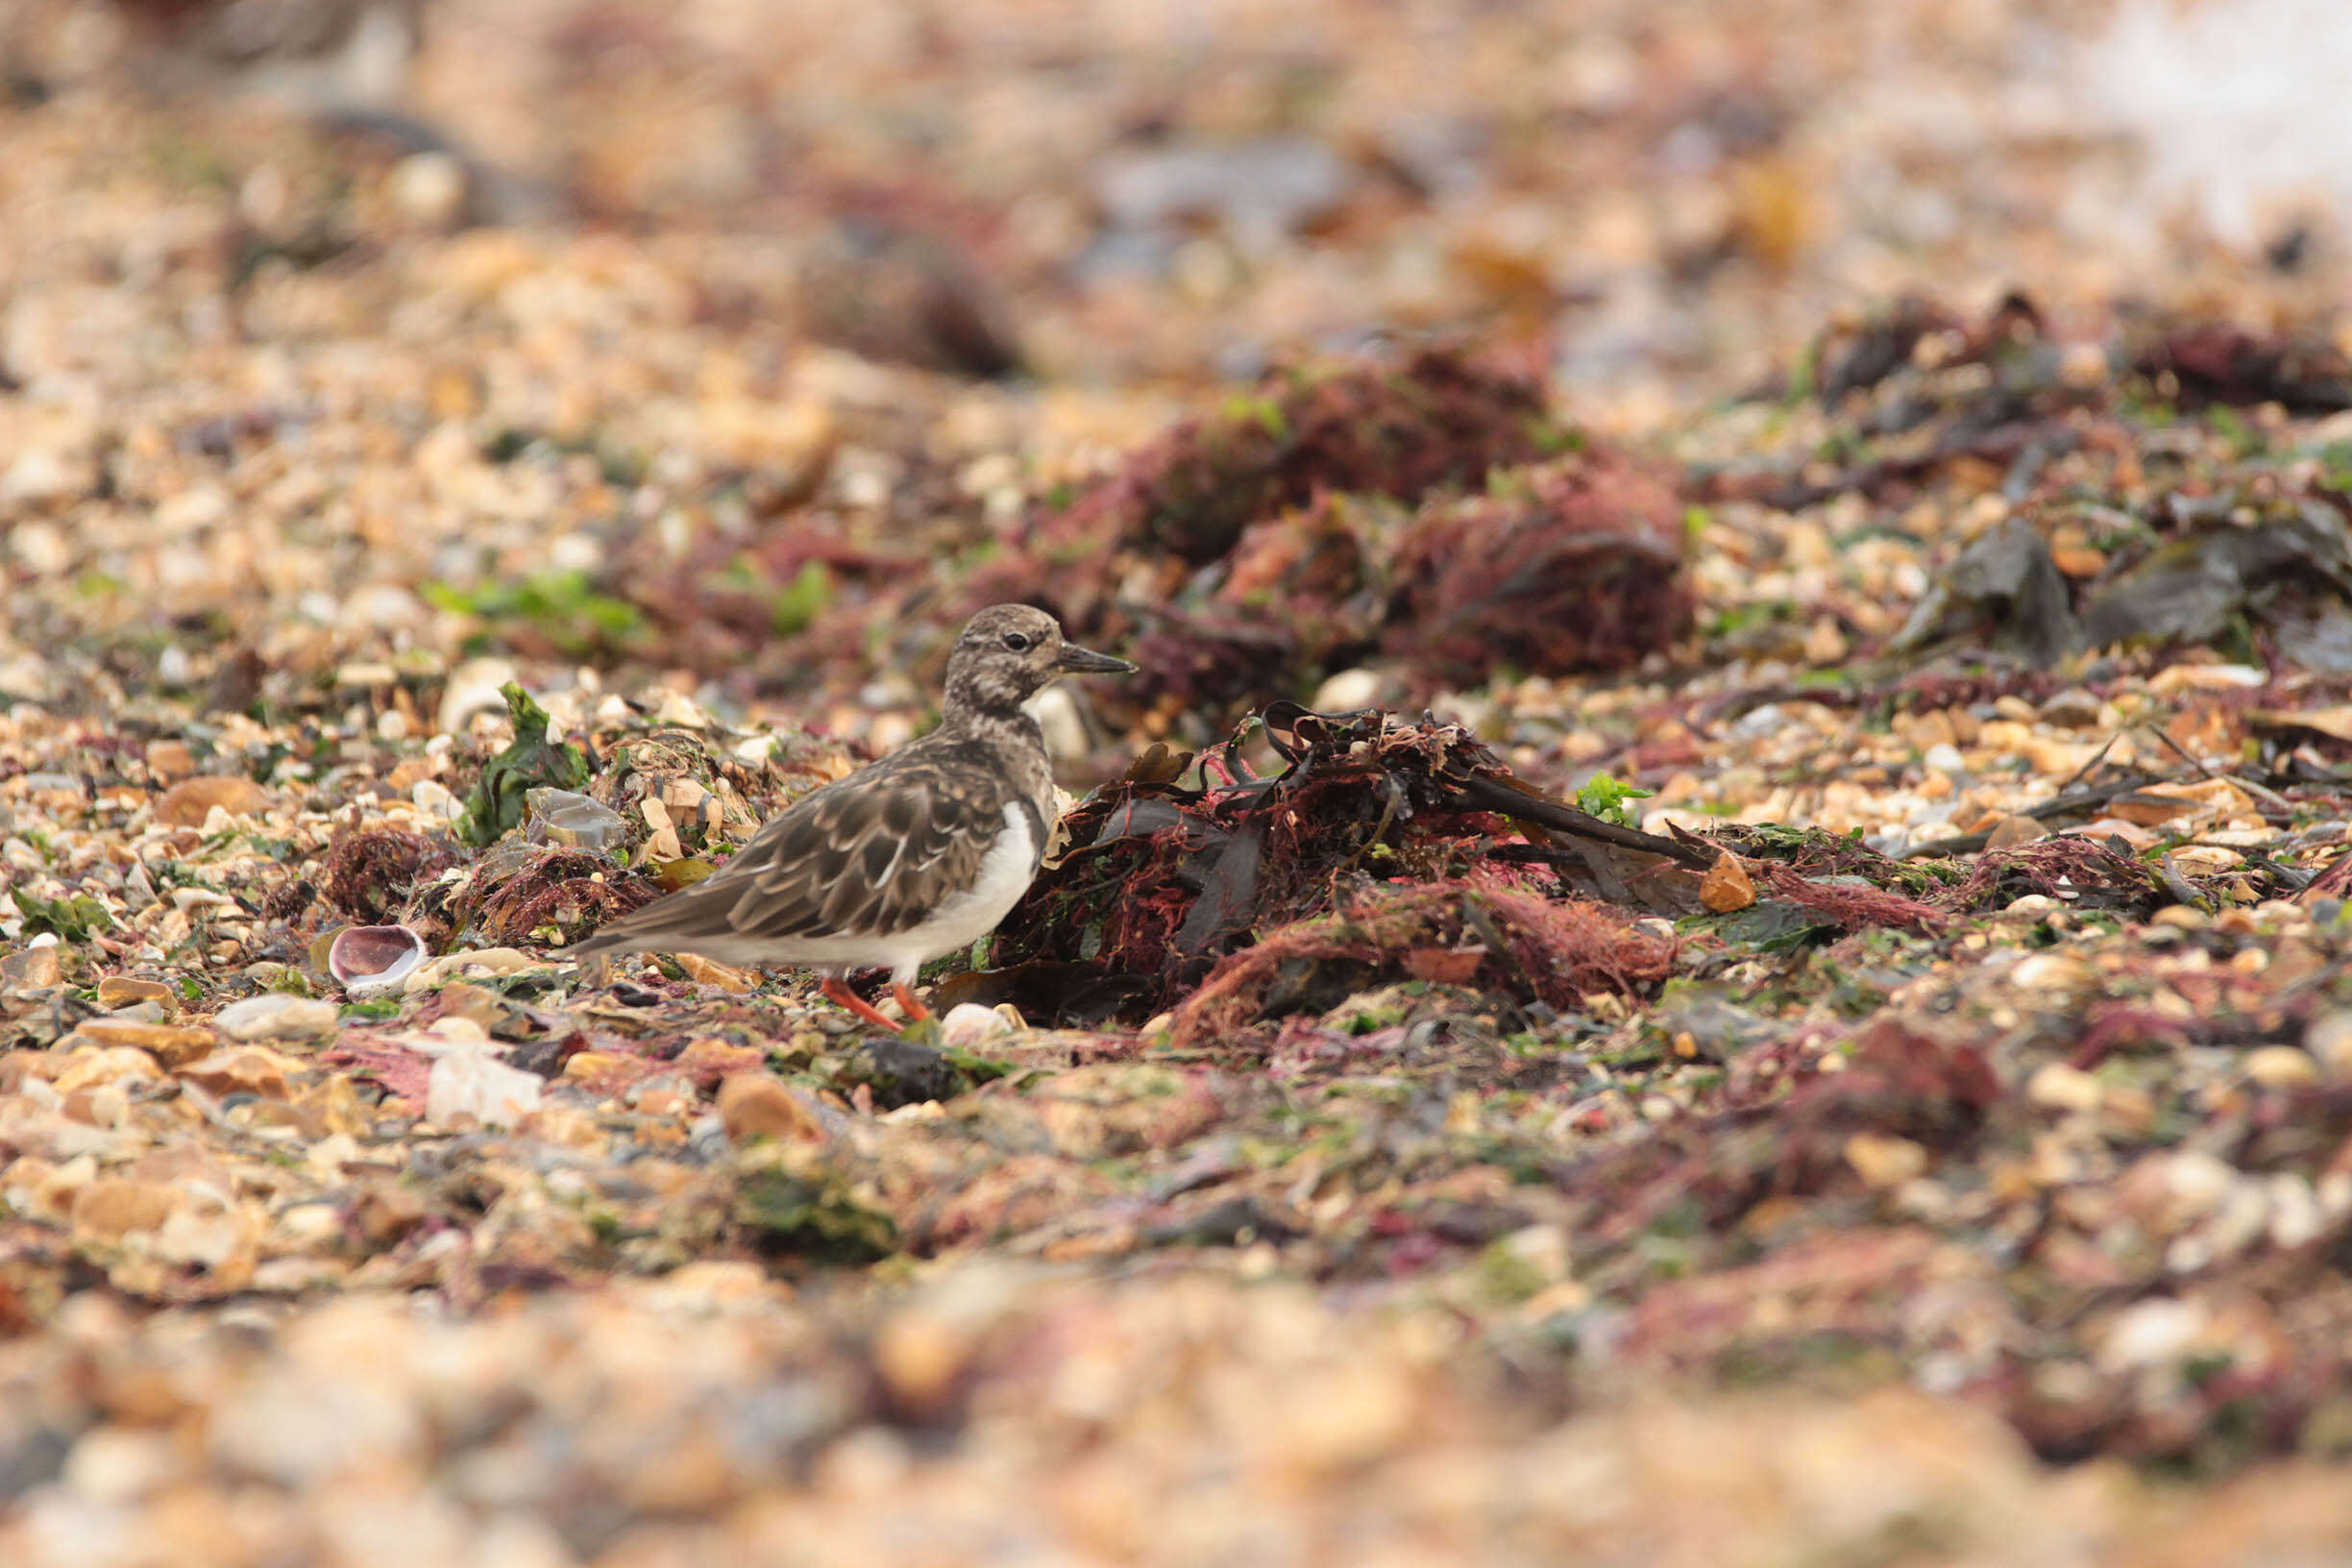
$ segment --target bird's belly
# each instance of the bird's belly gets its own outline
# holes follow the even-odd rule
[[[903,964],[914,964],[966,947],[993,929],[1026,892],[1034,878],[1039,858],[1026,814],[1016,801],[1005,808],[1005,826],[983,860],[971,887],[943,901],[936,911],[921,923],[887,940]]]

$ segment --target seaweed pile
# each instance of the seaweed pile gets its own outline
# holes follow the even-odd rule
[[[1673,941],[1635,928],[1632,916],[1584,897],[1569,868],[1582,868],[1574,841],[1646,863],[1636,876],[1706,867],[1711,851],[1605,821],[1517,779],[1468,729],[1431,719],[1401,723],[1377,710],[1331,716],[1283,702],[1195,760],[1158,747],[1064,820],[1069,847],[1046,869],[999,931],[993,953],[997,966],[1049,965],[1083,1012],[1111,998],[1130,1021],[1185,1001],[1188,1032],[1211,1031],[1273,1011],[1319,1011],[1376,970],[1486,984],[1520,1002],[1565,1008],[1586,990],[1636,991],[1664,977]],[[1258,777],[1239,755],[1242,741],[1262,732],[1282,768]],[[1286,968],[1286,1001],[1248,1002]],[[1316,980],[1304,972],[1329,961],[1336,967]]]

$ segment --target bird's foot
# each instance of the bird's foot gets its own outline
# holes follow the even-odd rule
[[[904,985],[893,984],[893,993],[910,1022],[920,1022],[930,1020],[933,1016],[931,1010],[916,996],[911,988]]]
[[[854,992],[840,978],[826,977],[821,984],[821,993],[828,999],[845,1008],[865,1021],[894,1034],[900,1032],[900,1025]]]

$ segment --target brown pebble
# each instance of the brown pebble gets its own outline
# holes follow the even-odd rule
[[[135,1231],[153,1230],[162,1225],[174,1208],[178,1191],[171,1184],[109,1178],[94,1181],[75,1194],[70,1213],[76,1230],[105,1238],[115,1238]]]
[[[742,1073],[725,1079],[718,1092],[718,1108],[725,1134],[732,1142],[762,1137],[790,1138],[813,1141],[821,1139],[824,1134],[817,1116],[785,1083],[766,1074]]]
[[[209,1029],[170,1025],[133,1019],[98,1017],[85,1020],[76,1031],[94,1043],[110,1046],[131,1046],[146,1051],[165,1067],[176,1068],[211,1053],[216,1042]]]
[[[1757,901],[1752,882],[1744,867],[1736,857],[1726,851],[1721,854],[1703,881],[1700,891],[1701,901],[1711,913],[1726,914],[1749,908]]]
[[[216,804],[233,816],[249,815],[261,809],[269,802],[269,793],[251,779],[235,776],[208,776],[186,779],[169,788],[157,801],[154,808],[155,821],[168,826],[201,827]]]
[[[177,1012],[178,996],[169,987],[161,982],[109,975],[98,982],[96,991],[99,1007],[110,1011],[147,1001],[157,1002],[167,1012]]]
[[[146,749],[146,762],[156,777],[168,783],[186,778],[193,773],[195,765],[191,749],[185,742],[175,740],[159,740],[149,744]]]
[[[2012,815],[2003,818],[1988,831],[1985,848],[1997,849],[2034,842],[2048,836],[2049,830],[2036,819],[2022,815]]]
[[[249,1093],[269,1100],[284,1100],[289,1092],[284,1060],[273,1052],[252,1047],[216,1052],[177,1070],[180,1077],[216,1095]]]
[[[62,966],[59,947],[53,944],[26,948],[0,958],[0,986],[12,990],[37,990],[57,986],[62,982]]]

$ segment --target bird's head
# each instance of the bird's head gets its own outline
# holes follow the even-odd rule
[[[946,680],[946,708],[1009,713],[1061,674],[1127,674],[1136,669],[1130,662],[1095,652],[1066,640],[1056,619],[1042,610],[1021,604],[999,604],[980,611],[966,625],[949,658]]]

